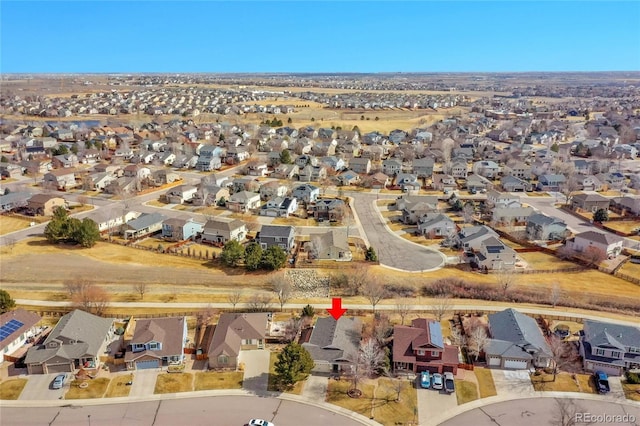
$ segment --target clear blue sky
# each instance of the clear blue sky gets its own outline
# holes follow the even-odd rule
[[[492,2],[469,1],[453,2],[413,1],[409,2],[353,1],[226,2],[222,1],[175,2],[161,1],[130,2],[120,1],[103,2],[89,1],[57,2],[3,1],[0,6],[1,45],[0,68],[1,73],[182,72],[482,72],[517,71],[593,71],[640,70],[640,2],[595,1],[537,2],[506,1]]]

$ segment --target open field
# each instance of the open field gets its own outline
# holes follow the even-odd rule
[[[633,277],[640,277],[640,264],[629,262],[631,261],[626,261],[620,269],[619,271],[622,273],[629,275]]]
[[[0,235],[3,235],[20,230],[25,229],[29,227],[31,222],[35,222],[27,218],[11,216],[0,215]]]
[[[111,380],[107,378],[95,378],[97,379],[85,380],[73,380],[70,384],[70,388],[65,395],[65,399],[84,399],[103,398]],[[80,387],[83,382],[89,384],[85,389]]]
[[[17,400],[19,397],[27,382],[27,379],[12,379],[0,382],[0,400]]]
[[[190,373],[167,373],[158,375],[154,391],[155,394],[173,393],[184,392],[189,392],[193,390],[193,382],[194,376]]]

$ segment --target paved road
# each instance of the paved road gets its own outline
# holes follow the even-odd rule
[[[605,424],[618,425],[640,425],[640,405],[622,404],[600,400],[562,399],[544,397],[506,401],[477,408],[470,410],[440,424],[444,426],[535,426],[558,425]],[[565,402],[571,414],[569,417],[577,420],[573,422],[560,421],[560,401]],[[583,421],[586,415],[601,416],[622,416],[618,419],[610,417],[608,421],[597,421],[593,422]],[[622,420],[625,415],[629,416],[627,421]],[[631,422],[632,417],[636,419]],[[425,426],[430,424],[425,422]]]
[[[401,270],[415,272],[437,269],[445,265],[446,258],[439,252],[409,241],[392,232],[386,225],[375,204],[377,198],[376,194],[366,193],[354,195],[354,207],[360,223],[370,246],[376,250],[380,263],[385,266]]]
[[[232,425],[246,425],[251,418],[262,418],[273,422],[279,426],[290,426],[303,424],[307,426],[353,426],[365,424],[378,424],[373,422],[365,422],[364,417],[360,421],[350,417],[315,406],[289,400],[273,398],[246,396],[215,396],[213,397],[197,397],[103,405],[86,405],[87,401],[77,401],[77,404],[61,407],[13,407],[3,404],[2,409],[2,426],[39,426],[43,425],[58,426],[90,425],[95,426],[112,426],[117,425],[136,426],[217,425],[221,426]]]

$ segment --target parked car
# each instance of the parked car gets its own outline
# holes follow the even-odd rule
[[[432,388],[436,390],[442,390],[443,388],[443,377],[442,375],[438,373],[434,373],[432,376]]]
[[[249,423],[247,424],[250,426],[275,426],[274,424],[268,421],[260,419],[251,419]]]
[[[430,387],[431,383],[430,373],[427,371],[423,371],[421,374],[420,379],[420,383],[422,388],[428,389]]]
[[[595,371],[593,375],[596,386],[597,389],[600,394],[605,394],[609,392],[610,388],[607,374],[602,371]]]
[[[454,380],[454,376],[453,373],[449,372],[445,372],[444,375],[444,387],[446,392],[449,393],[453,393],[455,390]]]
[[[64,385],[66,379],[66,375],[65,374],[61,374],[57,376],[56,376],[52,382],[51,384],[51,388],[54,389],[61,389]]]

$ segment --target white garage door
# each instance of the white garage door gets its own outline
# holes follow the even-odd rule
[[[489,357],[489,365],[492,366],[499,366],[501,362],[501,359],[498,357]]]
[[[506,360],[504,364],[504,368],[515,369],[526,369],[527,367],[527,363],[526,361],[516,360]]]

